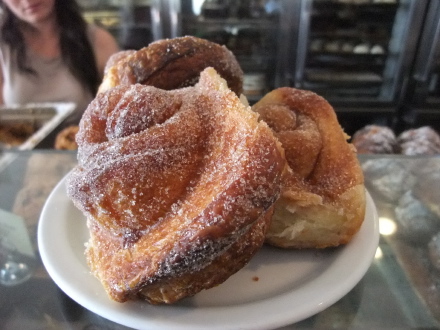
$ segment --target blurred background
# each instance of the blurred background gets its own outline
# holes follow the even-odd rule
[[[192,35],[208,39],[227,46],[237,57],[245,73],[245,93],[252,104],[268,91],[281,86],[290,86],[314,91],[326,98],[333,106],[344,129],[350,135],[365,125],[376,124],[389,126],[397,133],[406,129],[428,125],[440,131],[440,90],[439,86],[440,58],[440,2],[435,0],[165,0],[81,0],[85,18],[108,29],[116,37],[122,49],[139,49],[158,39]]]

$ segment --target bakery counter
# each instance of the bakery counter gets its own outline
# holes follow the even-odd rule
[[[313,316],[302,318],[294,324],[284,325],[282,329],[299,329],[303,328],[332,329],[440,328],[440,157],[374,156],[360,156],[365,175],[367,188],[376,205],[379,217],[380,239],[375,257],[365,275],[347,294],[323,310],[317,309]],[[28,151],[5,151],[2,156],[9,160],[0,171],[0,323],[2,329],[122,329],[128,328],[98,315],[85,308],[62,291],[48,274],[41,260],[37,242],[37,229],[41,211],[51,192],[57,184],[76,163],[76,153],[68,151],[36,150]],[[348,274],[356,265],[343,262],[339,267],[346,267],[339,273]],[[158,314],[172,313],[173,306],[157,306]],[[269,284],[262,278],[253,280],[254,285]],[[145,318],[157,318],[157,315],[149,315],[149,309],[145,308]],[[59,211],[55,207],[52,211],[55,220]],[[78,226],[82,226],[83,219],[78,219]],[[83,278],[92,276],[84,271]],[[119,308],[124,309],[127,305],[121,304]],[[56,241],[56,237],[45,237]],[[291,313],[296,314],[296,310],[292,308]],[[65,260],[67,266],[72,261]],[[342,275],[339,281],[345,281]],[[271,312],[262,310],[262,314]],[[183,315],[173,314],[177,318]],[[74,225],[72,235],[76,232]],[[272,274],[277,277],[283,274]],[[251,328],[259,328],[254,324]]]

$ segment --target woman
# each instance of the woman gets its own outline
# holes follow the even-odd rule
[[[23,104],[33,102],[74,102],[78,105],[75,113],[68,118],[65,124],[77,124],[84,110],[95,95],[103,74],[104,68],[108,58],[119,49],[115,39],[105,30],[96,26],[87,24],[81,14],[81,9],[75,0],[1,0],[0,5],[3,12],[0,27],[0,83],[1,87],[0,102],[6,105]]]

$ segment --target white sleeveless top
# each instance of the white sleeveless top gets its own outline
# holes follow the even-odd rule
[[[73,75],[67,66],[60,57],[50,59],[42,57],[30,51],[28,53],[29,65],[36,71],[37,75],[28,74],[19,72],[16,65],[12,65],[11,51],[9,46],[0,42],[0,64],[2,68],[3,76],[3,99],[6,106],[29,103],[48,102],[74,102],[77,106],[73,114],[65,120],[64,125],[77,124],[81,118],[83,112],[94,97],[87,88],[80,83]],[[93,39],[95,29],[89,25],[89,36]]]

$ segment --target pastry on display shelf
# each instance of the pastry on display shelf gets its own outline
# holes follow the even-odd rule
[[[359,154],[399,154],[411,156],[432,155],[440,155],[440,135],[431,127],[427,126],[406,130],[397,136],[392,129],[386,126],[374,125],[367,125],[354,133],[351,141],[356,148]]]
[[[392,154],[396,152],[397,146],[397,142],[396,137],[394,133],[389,127],[376,125],[368,125],[363,128],[357,131],[353,136],[351,142],[356,147],[358,154]]]
[[[35,133],[36,129],[35,125],[26,122],[20,123],[9,123],[5,124],[0,122],[0,145],[3,145],[9,148],[17,147],[24,142],[34,133]]]
[[[397,137],[397,141],[399,146],[400,153],[404,155],[414,156],[421,155],[436,155],[440,154],[440,136],[435,130],[428,126],[418,128],[414,129],[410,129],[403,132]]]
[[[65,128],[58,133],[56,137],[54,147],[58,150],[75,150],[79,147],[78,146],[75,140],[76,135],[78,132],[79,128],[80,127],[76,125],[74,126],[70,126]]]

